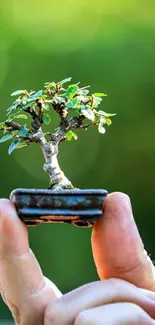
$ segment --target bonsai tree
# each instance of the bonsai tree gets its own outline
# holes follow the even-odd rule
[[[77,136],[75,132],[77,128],[85,130],[92,126],[96,126],[99,132],[103,134],[105,133],[105,125],[111,125],[111,121],[110,117],[116,114],[109,114],[102,110],[98,110],[98,106],[102,103],[102,98],[107,95],[103,93],[96,93],[89,95],[89,86],[85,87],[80,87],[79,83],[75,84],[70,84],[67,88],[63,86],[72,80],[71,78],[67,78],[58,82],[45,82],[43,90],[36,91],[18,90],[10,95],[17,97],[13,103],[12,106],[7,109],[7,117],[5,121],[0,124],[0,128],[3,132],[3,135],[0,140],[0,143],[10,140],[13,140],[9,147],[8,152],[10,155],[15,149],[19,149],[30,145],[34,143],[39,144],[44,155],[45,161],[43,168],[49,174],[50,180],[49,188],[53,190],[68,189],[74,188],[72,184],[60,169],[57,156],[58,154],[60,144],[64,141],[76,140]],[[50,125],[53,110],[59,115],[59,122],[55,131],[51,130]],[[49,131],[45,133],[44,126],[49,124]],[[17,123],[16,120],[26,121],[28,123]]]

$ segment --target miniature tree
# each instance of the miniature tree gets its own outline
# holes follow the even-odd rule
[[[88,86],[80,88],[79,83],[70,85],[64,90],[64,84],[71,81],[71,78],[67,78],[59,82],[46,82],[44,85],[44,89],[37,91],[17,90],[10,95],[19,97],[14,101],[12,106],[7,109],[7,118],[5,122],[0,123],[0,130],[2,130],[4,135],[0,140],[1,143],[9,140],[13,140],[7,152],[11,154],[13,150],[22,148],[31,145],[32,143],[36,143],[40,145],[45,159],[44,170],[49,174],[50,180],[49,188],[54,190],[65,189],[70,189],[74,188],[70,181],[66,177],[59,166],[57,158],[59,146],[65,140],[77,139],[77,135],[72,130],[81,129],[87,130],[91,126],[97,126],[100,133],[105,134],[104,124],[110,125],[111,121],[110,117],[116,114],[109,114],[101,110],[97,110],[98,107],[102,100],[102,97],[107,96],[103,93],[96,93],[89,95]],[[59,125],[54,132],[44,132],[43,129],[44,125],[50,124],[52,110],[55,110],[60,119]],[[22,125],[15,122],[18,119],[28,119],[27,124]]]

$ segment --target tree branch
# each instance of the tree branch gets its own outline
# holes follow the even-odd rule
[[[28,113],[32,116],[33,120],[34,119],[38,117],[37,111],[36,111],[34,107],[31,107],[29,106],[25,109],[23,110]]]
[[[99,124],[96,122],[92,122],[92,123],[84,125],[81,125],[80,128],[82,129],[86,129],[86,131],[88,127],[93,126],[97,126]]]
[[[5,125],[9,127],[9,129],[8,129],[10,132],[18,130],[21,131],[23,127],[23,126],[20,125],[14,122],[10,121],[6,121],[5,124]],[[37,143],[39,142],[39,138],[35,135],[34,134],[30,136],[21,136],[17,134],[17,135],[14,136],[14,138],[18,138],[29,141],[29,142],[33,142]],[[31,130],[28,131],[31,133]]]
[[[12,128],[12,130],[21,130],[22,128],[22,126],[14,122],[10,121],[6,121],[5,124],[7,126]]]

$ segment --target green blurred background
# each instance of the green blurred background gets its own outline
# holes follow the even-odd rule
[[[47,0],[35,2],[31,1],[12,0],[1,3],[0,8],[0,120],[4,121],[6,109],[12,104],[10,94],[13,90],[25,88],[37,90],[41,89],[44,82],[52,80],[58,81],[69,76],[73,76],[73,82],[81,81],[81,85],[91,85],[92,92],[106,92],[108,96],[103,103],[103,109],[109,112],[116,112],[117,116],[113,118],[113,125],[109,128],[104,136],[97,133],[95,129],[91,129],[78,136],[80,140],[62,145],[60,155],[60,165],[74,185],[80,188],[104,188],[110,191],[124,191],[131,197],[136,221],[138,225],[147,250],[155,259],[155,241],[154,236],[155,218],[154,195],[155,173],[155,89],[155,0],[128,0],[124,1],[78,0],[51,1]],[[94,281],[98,279],[92,256],[90,241],[91,229],[80,229],[67,225],[40,225],[29,230],[30,244],[40,263],[45,275],[54,281],[63,293],[87,282]],[[43,158],[40,149],[35,145],[29,148],[16,151],[9,157],[7,153],[7,145],[3,143],[0,147],[1,166],[0,171],[1,186],[0,191],[0,197],[9,197],[11,190],[18,187],[35,188],[47,188],[48,178],[42,170]],[[0,300],[0,318],[11,318],[9,311]]]

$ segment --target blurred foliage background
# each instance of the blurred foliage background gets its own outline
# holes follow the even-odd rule
[[[154,236],[155,218],[154,195],[155,173],[155,138],[154,134],[155,110],[155,2],[151,0],[101,1],[83,0],[61,0],[57,2],[45,0],[36,2],[30,1],[11,0],[4,2],[0,1],[0,120],[4,121],[6,109],[12,104],[11,92],[17,89],[41,89],[44,82],[52,80],[58,81],[69,76],[73,76],[73,82],[81,81],[82,86],[90,84],[92,92],[105,92],[109,96],[103,100],[103,109],[108,112],[116,112],[117,116],[113,118],[113,126],[108,128],[105,135],[101,135],[93,128],[79,135],[79,140],[61,145],[60,164],[65,173],[75,186],[82,188],[104,188],[110,191],[124,191],[131,197],[136,221],[138,225],[147,250],[155,259],[155,243]],[[30,244],[40,263],[45,275],[54,281],[63,293],[87,282],[94,281],[98,279],[92,256],[90,241],[91,229],[80,229],[67,225],[40,225],[29,230]],[[48,176],[42,171],[43,157],[40,149],[36,144],[29,148],[16,151],[9,157],[7,153],[8,144],[0,144],[0,176],[1,182],[0,197],[9,197],[11,190],[18,187],[35,188],[46,188],[48,183]],[[1,319],[11,317],[9,312],[1,300],[0,305]]]

